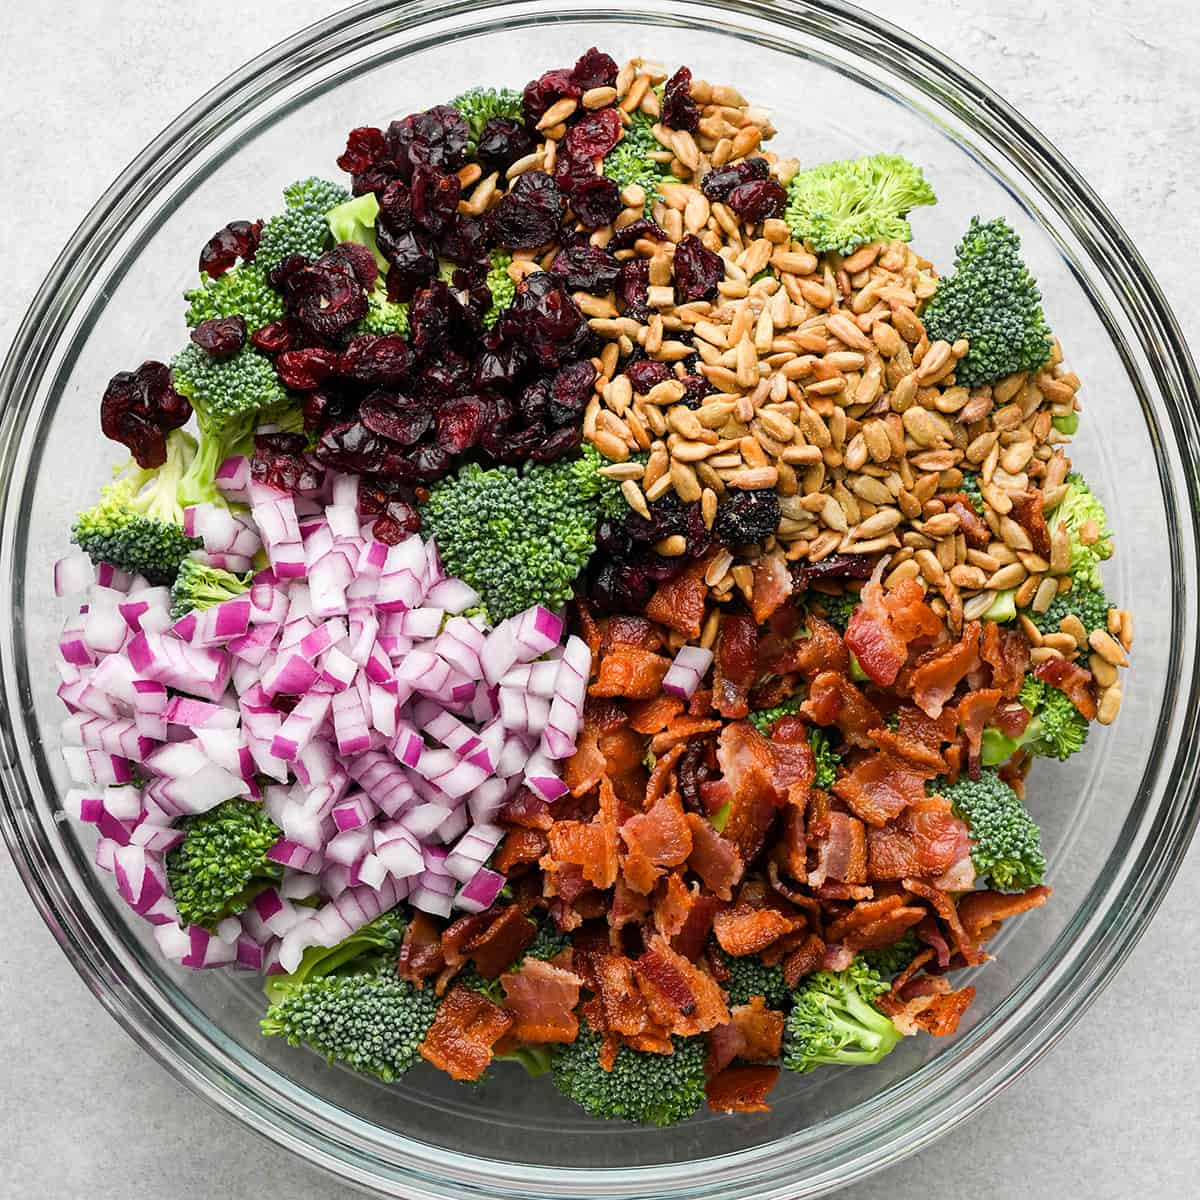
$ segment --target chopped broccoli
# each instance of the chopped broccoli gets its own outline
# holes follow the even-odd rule
[[[900,156],[881,153],[859,159],[830,162],[799,173],[789,182],[786,219],[794,237],[809,244],[817,252],[835,251],[848,256],[859,246],[873,242],[911,239],[912,229],[905,217],[916,206],[936,204],[936,197],[918,167]]]
[[[349,192],[340,184],[315,177],[309,177],[292,183],[285,188],[283,194],[285,204],[288,209],[298,209],[323,216],[331,209],[349,199]]]
[[[300,966],[294,974],[270,976],[264,988],[272,1004],[260,1025],[265,1036],[283,1036],[292,1046],[307,1045],[331,1062],[340,1061],[355,1070],[391,1083],[414,1064],[420,1045],[435,1018],[438,1002],[432,987],[419,988],[397,976],[394,966],[405,924],[399,910],[391,910],[332,948],[314,947],[306,950]]]
[[[766,966],[757,955],[734,956],[726,955],[725,962],[730,972],[730,978],[723,983],[730,1005],[746,1004],[755,996],[762,996],[767,1006],[773,1009],[781,1009],[790,1003],[790,991],[784,978],[782,969],[778,964]]]
[[[602,173],[615,181],[621,191],[630,186],[640,186],[645,193],[645,212],[647,213],[659,197],[661,184],[671,178],[666,163],[658,161],[651,156],[664,150],[652,133],[654,118],[640,111],[633,112],[630,125],[625,129],[621,140],[602,159]]]
[[[156,470],[144,470],[132,462],[102,492],[97,506],[79,513],[73,525],[71,539],[96,563],[105,562],[133,574],[140,574],[156,585],[168,584],[175,579],[181,563],[200,542],[185,535],[179,492],[182,479],[196,456],[196,440],[180,429],[167,435],[167,460]]]
[[[1052,425],[1058,432],[1067,436],[1072,436],[1077,432],[1079,425],[1079,415],[1076,410],[1052,417]]]
[[[495,248],[490,253],[486,283],[492,298],[490,307],[484,314],[482,320],[485,327],[492,328],[503,311],[511,305],[515,296],[516,285],[508,274],[508,268],[512,261],[511,253],[501,248]]]
[[[977,781],[962,776],[953,786],[940,781],[931,785],[951,803],[956,814],[967,823],[972,844],[972,857],[976,870],[993,889],[1004,892],[1023,891],[1042,882],[1047,864],[1040,846],[1040,830],[1012,789],[994,770],[985,768]]]
[[[257,892],[282,876],[282,868],[265,856],[282,835],[259,802],[233,797],[202,814],[184,819],[181,826],[186,832],[185,840],[167,854],[167,874],[182,924],[210,927],[243,910]]]
[[[957,249],[954,274],[941,278],[922,316],[929,339],[951,342],[965,337],[970,345],[967,354],[958,363],[954,373],[958,383],[971,388],[993,382],[1013,373],[1036,369],[1049,359],[1052,338],[1043,314],[1039,289],[1020,257],[1020,239],[1014,230],[1001,218],[985,223],[974,217]]]
[[[521,92],[507,88],[496,89],[481,87],[472,87],[451,101],[451,106],[458,110],[469,129],[468,152],[474,154],[487,121],[494,117],[506,118],[524,124],[524,112]]]
[[[1071,543],[1071,573],[1073,584],[1098,589],[1102,586],[1098,565],[1112,556],[1114,547],[1112,534],[1105,509],[1079,473],[1073,472],[1066,477],[1067,489],[1063,498],[1046,519],[1052,532],[1061,522],[1065,527]]]
[[[664,1055],[620,1047],[610,1072],[600,1065],[601,1036],[582,1023],[576,1042],[555,1046],[552,1059],[553,1080],[559,1091],[594,1117],[666,1126],[689,1118],[705,1101],[705,1038],[674,1038],[674,1053]]]
[[[961,484],[959,490],[969,498],[977,513],[982,516],[984,511],[984,502],[981,490],[979,473],[971,471],[963,471]]]
[[[766,735],[775,722],[783,717],[796,713],[804,698],[802,695],[795,695],[772,707],[767,709],[752,711],[747,718],[752,725],[761,733]]]
[[[837,767],[841,761],[841,757],[831,746],[828,732],[819,728],[812,728],[809,732],[809,740],[816,762],[816,771],[812,786],[824,790],[829,790],[837,780]]]
[[[822,1064],[863,1065],[877,1063],[899,1043],[901,1034],[887,1017],[875,1007],[874,1001],[889,990],[889,984],[859,956],[841,972],[819,971],[807,976],[794,993],[793,1006],[784,1025],[783,1067],[798,1073],[805,1073]]]
[[[920,950],[921,945],[914,931],[910,928],[898,941],[888,946],[873,950],[864,951],[861,956],[867,966],[884,978],[891,979],[905,969]]]
[[[171,614],[176,620],[193,610],[202,610],[242,594],[250,589],[252,572],[248,572],[244,578],[221,568],[206,565],[188,557],[181,564],[171,590]]]
[[[240,264],[215,279],[203,274],[199,285],[183,294],[189,305],[186,315],[187,325],[193,327],[208,319],[241,315],[245,320],[248,333],[253,333],[264,326],[283,318],[283,298],[269,285],[261,268],[254,264]]]
[[[825,620],[831,624],[841,633],[845,633],[849,620],[860,601],[859,594],[848,589],[839,594],[835,595],[811,591],[810,596],[819,605]]]
[[[252,453],[252,436],[257,425],[269,422],[297,429],[302,419],[300,410],[290,405],[287,392],[280,383],[271,360],[249,345],[228,360],[220,361],[190,342],[173,360],[171,366],[175,387],[192,402],[201,437],[198,452],[180,486],[180,499],[184,504],[213,503],[226,507],[226,501],[215,483],[214,475],[225,458],[234,453]]]
[[[1031,753],[1064,761],[1083,747],[1090,726],[1064,692],[1045,683],[1032,674],[1025,677],[1018,699],[1032,715],[1020,738],[1010,738],[994,727],[985,728],[982,739],[981,760],[985,766],[994,766],[1007,760],[1020,748]]]
[[[386,276],[390,265],[378,247],[375,228],[379,212],[378,200],[374,192],[367,192],[362,195],[347,200],[328,210],[325,214],[325,221],[335,243],[352,242],[362,244],[372,251],[382,276]]]
[[[1107,626],[1107,615],[1112,604],[1102,589],[1076,584],[1066,591],[1058,594],[1044,613],[1039,613],[1029,610],[1026,614],[1042,633],[1051,633],[1059,631],[1062,620],[1068,616],[1075,616],[1089,634],[1098,629],[1105,630]]]
[[[271,271],[289,255],[300,254],[310,260],[318,257],[330,246],[330,232],[324,216],[331,209],[347,200],[349,194],[339,185],[313,178],[290,184],[284,191],[286,210],[264,223],[254,262],[265,272]]]
[[[552,1053],[549,1045],[535,1044],[519,1044],[510,1051],[493,1055],[496,1061],[507,1061],[518,1062],[529,1076],[535,1078],[548,1073],[552,1066]]]
[[[572,585],[595,549],[595,530],[604,508],[606,490],[619,486],[597,474],[598,456],[589,446],[579,458],[542,465],[529,465],[521,472],[508,466],[486,470],[476,464],[465,465],[456,475],[435,485],[421,511],[426,536],[436,537],[447,571],[469,583],[480,595],[493,621],[500,621],[537,603],[555,609],[572,596]]]
[[[1016,589],[1008,588],[997,591],[992,602],[982,615],[982,619],[999,623],[1005,623],[1016,619],[1016,605],[1015,601]]]

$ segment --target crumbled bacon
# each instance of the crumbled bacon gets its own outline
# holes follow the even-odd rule
[[[516,906],[508,905],[492,916],[486,928],[469,936],[463,945],[463,949],[470,957],[481,974],[486,978],[497,978],[532,943],[537,931],[535,923],[522,914]]]
[[[957,908],[958,916],[968,937],[977,944],[985,941],[997,931],[1001,922],[1011,917],[1045,904],[1051,894],[1051,887],[1040,885],[1029,889],[1022,893],[1006,894],[990,891],[971,892],[959,900]]]
[[[506,875],[520,864],[539,861],[548,848],[548,839],[542,831],[528,828],[517,828],[509,831],[500,845],[491,864],[494,869]]]
[[[690,639],[699,637],[709,589],[703,580],[709,559],[699,559],[690,564],[681,574],[659,586],[645,607],[645,615],[651,620],[666,626]]]
[[[514,1016],[472,989],[455,986],[439,1004],[434,1021],[419,1049],[422,1057],[457,1080],[478,1080],[492,1061],[492,1048],[514,1023]]]
[[[1001,690],[994,688],[971,692],[960,700],[957,706],[958,719],[963,733],[966,737],[969,750],[969,759],[972,764],[977,764],[980,754],[983,730],[991,722],[1002,697]]]
[[[986,523],[973,507],[969,497],[960,492],[938,496],[948,511],[959,517],[959,528],[970,547],[977,549],[985,549],[991,540],[991,533]]]
[[[757,953],[797,927],[797,922],[770,908],[756,909],[741,903],[718,914],[713,923],[714,933],[719,944],[724,951],[736,957]]]
[[[794,988],[800,979],[822,967],[826,950],[826,945],[822,937],[815,933],[809,933],[799,947],[787,955],[782,962],[782,969],[785,981],[789,988]]]
[[[676,717],[667,728],[653,737],[650,745],[651,751],[657,755],[666,753],[671,747],[720,730],[723,724],[720,720],[687,714],[683,714]]]
[[[978,665],[978,646],[981,629],[980,622],[969,622],[964,628],[960,641],[927,651],[919,657],[909,676],[908,685],[915,702],[930,717],[937,718],[959,684]]]
[[[727,1113],[744,1112],[770,1112],[770,1106],[764,1101],[779,1078],[779,1067],[753,1065],[735,1065],[727,1068],[707,1081],[706,1096],[709,1108],[714,1111]]]
[[[922,586],[915,580],[905,580],[887,593],[875,578],[863,585],[859,604],[850,618],[844,640],[869,678],[880,686],[891,686],[907,660],[910,643],[921,637],[936,637],[942,630],[942,623],[925,601]]]
[[[808,873],[808,883],[818,889],[828,881],[855,884],[865,883],[867,879],[867,845],[865,828],[862,821],[842,812],[831,812],[828,834],[816,842],[817,860],[815,867]]]
[[[729,1020],[729,1014],[719,985],[713,978],[685,957],[675,952],[661,935],[655,934],[649,938],[649,948],[635,961],[638,987],[654,1020],[670,1033],[680,1036],[690,1036],[708,1031]]]
[[[707,819],[695,813],[688,812],[685,816],[692,833],[692,849],[688,861],[688,866],[716,896],[723,900],[731,899],[733,886],[741,879],[744,869],[742,860],[736,848],[719,834]]]
[[[405,930],[398,956],[398,972],[401,978],[419,984],[440,972],[445,964],[441,943],[440,932],[430,916],[420,911],[415,911]]]
[[[596,697],[623,697],[635,699],[650,699],[659,695],[662,682],[670,665],[670,659],[648,650],[624,645],[619,645],[602,657],[596,681],[589,686],[589,695]]]
[[[751,616],[728,614],[722,619],[716,643],[713,680],[714,706],[723,717],[736,719],[747,716],[749,691],[755,676],[758,636],[757,625]]]
[[[660,798],[670,792],[674,785],[674,766],[686,751],[686,744],[681,742],[667,750],[662,756],[657,758],[646,785],[644,803],[647,808],[652,808]]]
[[[687,860],[692,848],[692,836],[677,793],[672,792],[657,799],[649,811],[633,815],[620,826],[619,833],[626,847],[621,867],[624,878],[632,889],[642,894],[649,894],[664,869],[681,865]]]
[[[504,973],[503,980],[505,1007],[515,1018],[511,1034],[520,1041],[528,1043],[574,1042],[580,1025],[573,1011],[578,1004],[582,980],[572,972],[533,958],[526,958],[518,971]]]
[[[606,775],[600,779],[600,810],[590,822],[571,820],[557,821],[549,832],[550,854],[541,861],[547,870],[557,864],[570,864],[579,867],[582,875],[591,885],[603,889],[611,887],[616,880],[618,865],[618,800]]]
[[[793,640],[790,645],[790,653],[781,660],[775,669],[780,671],[797,672],[809,681],[824,670],[845,674],[849,669],[849,653],[842,637],[832,625],[813,613],[808,613],[805,619],[808,636]]]
[[[867,833],[868,875],[873,880],[901,880],[907,877],[923,877],[939,876],[963,856],[969,847],[968,831],[964,823],[952,813],[950,803],[940,796],[922,796],[910,805],[893,821],[881,828],[873,828]]]
[[[908,891],[930,902],[934,910],[950,932],[954,946],[967,965],[976,965],[984,960],[985,956],[966,932],[959,918],[953,899],[945,893],[918,879],[907,878],[902,881],[903,887]]]
[[[917,708],[910,705],[903,705],[896,711],[897,729],[879,728],[871,731],[871,737],[882,749],[888,749],[919,766],[929,767],[939,772],[944,771],[946,766],[943,750],[944,745],[955,740],[958,728],[954,711],[944,711],[938,719],[931,718]]]
[[[778,551],[760,556],[754,565],[750,607],[756,622],[763,623],[787,601],[793,590],[793,583],[790,571],[782,553]],[[699,621],[697,627],[695,637],[699,632]]]
[[[668,940],[674,938],[686,925],[691,909],[699,895],[698,888],[689,889],[680,873],[674,871],[663,878],[656,889],[652,907],[655,928]]]
[[[647,735],[653,735],[667,728],[676,716],[683,712],[685,705],[683,700],[673,696],[662,694],[651,699],[631,702],[627,707],[630,727],[636,732]]]
[[[710,895],[700,894],[694,897],[685,922],[681,929],[671,939],[672,948],[680,954],[692,961],[698,961],[704,953],[712,928],[715,916],[724,909],[726,902]]]
[[[1011,518],[1024,529],[1029,536],[1033,551],[1036,555],[1048,560],[1051,554],[1051,541],[1049,529],[1043,512],[1043,493],[1035,488],[1021,493],[1008,493],[1012,506]]]
[[[784,1023],[783,1013],[768,1008],[763,997],[755,996],[747,1003],[733,1007],[730,1011],[732,1023],[741,1036],[742,1045],[736,1057],[748,1062],[770,1062],[780,1055]]]
[[[999,689],[1004,699],[1012,699],[1019,691],[1030,662],[1030,648],[1027,640],[1019,631],[1007,629],[996,622],[985,622],[980,645],[980,659],[991,668],[991,687]]]
[[[776,765],[771,743],[747,722],[739,721],[725,726],[718,739],[717,757],[724,780],[730,790],[730,810],[722,836],[736,845],[743,863],[751,861],[761,848],[778,806],[783,800],[773,783]]]
[[[925,797],[925,781],[936,776],[936,771],[918,767],[885,750],[880,753],[860,755],[834,785],[833,792],[847,804],[854,814],[869,825],[881,826],[898,816],[905,808]]]
[[[882,724],[881,714],[846,676],[838,672],[826,671],[817,675],[810,684],[808,697],[800,707],[799,715],[815,724],[823,726],[836,725],[851,745],[866,748],[874,745],[869,732]]]
[[[799,884],[808,880],[807,862],[808,840],[806,825],[806,807],[790,804],[783,811],[775,843],[772,849],[772,860]]]
[[[1033,669],[1037,678],[1065,693],[1082,716],[1087,720],[1094,720],[1098,712],[1092,673],[1076,663],[1056,657],[1044,660]]]

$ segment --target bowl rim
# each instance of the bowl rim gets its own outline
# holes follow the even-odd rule
[[[22,711],[9,703],[0,722],[1,827],[18,872],[38,911],[89,988],[133,1038],[193,1091],[269,1139],[348,1182],[432,1200],[457,1187],[463,1193],[529,1197],[535,1184],[544,1196],[696,1196],[779,1199],[822,1194],[905,1157],[964,1120],[1036,1062],[1079,1019],[1132,950],[1175,877],[1200,817],[1196,786],[1200,757],[1200,705],[1181,717],[1169,788],[1145,825],[1134,829],[1135,807],[1126,825],[1143,839],[1136,855],[1123,857],[1117,878],[1092,887],[1110,903],[1094,911],[1086,902],[1055,943],[1073,933],[1082,949],[1035,978],[1027,978],[965,1039],[963,1052],[941,1056],[884,1094],[903,1097],[918,1087],[937,1091],[919,1111],[883,1113],[877,1095],[848,1111],[870,1136],[865,1144],[827,1147],[832,1152],[802,1180],[791,1174],[785,1139],[703,1161],[608,1170],[598,1182],[590,1169],[519,1166],[521,1181],[493,1173],[513,1166],[389,1135],[399,1150],[386,1162],[367,1143],[372,1123],[350,1116],[351,1138],[329,1105],[260,1064],[258,1072],[195,1036],[208,1020],[151,1002],[156,986],[115,961],[92,923],[70,910],[67,884],[36,835],[31,816],[39,790],[25,779],[9,715]],[[1193,512],[1200,509],[1200,380],[1172,310],[1140,255],[1105,205],[1043,135],[988,87],[932,47],[874,15],[834,0],[722,0],[719,12],[829,41],[900,76],[1003,153],[1053,207],[1135,323],[1142,353],[1151,365],[1185,469],[1182,480]],[[239,68],[177,117],[132,160],[88,212],[37,291],[0,371],[0,530],[7,529],[15,490],[9,486],[25,423],[19,390],[36,380],[86,283],[80,263],[104,259],[125,218],[204,150],[225,121],[277,96],[298,62],[308,69],[383,36],[400,19],[408,30],[466,15],[474,32],[513,20],[527,25],[534,0],[363,0],[288,37]],[[565,0],[557,13],[572,22],[615,15],[657,26],[704,9],[696,0],[645,0],[637,18],[613,4]],[[1036,1000],[1040,1007],[1018,1028],[1004,1028],[969,1081],[964,1074],[965,1058],[1002,1019]],[[1195,696],[1200,690],[1199,661],[1173,664],[1168,683]],[[8,643],[0,640],[0,677],[10,699],[24,664],[7,661]],[[16,538],[0,542],[0,562],[11,568]],[[1157,762],[1146,769],[1139,797],[1165,768]],[[1175,598],[1172,633],[1179,636],[1184,606]],[[707,1173],[702,1192],[693,1192],[701,1167]],[[316,1099],[307,1109],[297,1097]]]

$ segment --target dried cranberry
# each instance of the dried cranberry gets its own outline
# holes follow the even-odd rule
[[[310,461],[305,453],[306,440],[302,435],[282,433],[256,435],[254,453],[251,463],[251,475],[254,480],[290,493],[317,491],[324,483],[324,471]]]
[[[419,445],[409,452],[407,460],[411,468],[413,481],[423,483],[434,483],[453,468],[453,458],[449,451],[435,443],[426,442]]]
[[[327,466],[354,473],[375,473],[387,454],[387,443],[364,425],[360,420],[347,420],[326,428],[319,438],[314,452],[317,459]]]
[[[383,231],[377,226],[377,237],[380,248],[391,264],[387,276],[387,294],[390,301],[410,301],[418,289],[425,285],[436,272],[438,266],[437,257],[433,249],[423,238],[412,232],[405,233],[394,239],[384,237]]]
[[[466,396],[454,400],[442,406],[437,413],[435,437],[437,445],[451,455],[461,455],[478,444],[490,416],[489,407],[479,396]]]
[[[469,390],[473,364],[471,358],[448,347],[437,355],[436,360],[426,363],[419,375],[419,392],[435,404],[449,397],[461,395]]]
[[[815,562],[797,560],[790,565],[794,589],[798,591],[804,590],[816,579],[867,579],[872,574],[878,560],[878,555],[862,554],[835,554]]]
[[[595,161],[585,155],[574,153],[564,147],[556,156],[553,177],[556,184],[569,195],[578,187],[587,183],[597,176]]]
[[[305,393],[303,397],[303,421],[305,432],[316,433],[324,427],[347,419],[357,408],[357,403],[335,390],[319,388]]]
[[[347,268],[362,287],[369,292],[373,289],[377,281],[379,272],[375,257],[367,246],[354,242],[345,242],[339,244],[321,258],[321,262],[337,263]]]
[[[553,239],[563,219],[566,209],[566,198],[552,177],[544,171],[529,171],[520,175],[511,188],[491,212],[491,225],[492,235],[500,245],[510,249],[532,249],[543,245]]]
[[[506,171],[512,163],[532,152],[535,143],[522,124],[510,118],[492,117],[485,123],[479,139],[476,155],[482,169],[486,173]]]
[[[587,50],[577,61],[570,74],[571,80],[581,93],[598,87],[615,85],[618,69],[616,62],[611,56],[593,47]]]
[[[644,217],[638,218],[616,231],[608,243],[608,249],[613,252],[632,247],[637,240],[644,238],[660,241],[668,240],[668,234],[654,221]]]
[[[572,291],[583,290],[595,295],[604,295],[613,289],[620,275],[621,264],[607,249],[585,243],[559,251],[552,263],[551,271],[560,277]]]
[[[542,442],[531,450],[529,456],[532,461],[542,464],[553,462],[575,449],[581,443],[582,431],[578,425],[573,424],[558,429]]]
[[[674,258],[675,291],[677,300],[684,303],[714,297],[717,292],[717,285],[725,278],[725,262],[720,256],[706,248],[697,236],[688,233],[678,244]]]
[[[101,428],[105,436],[128,447],[139,465],[147,469],[159,467],[166,461],[166,433],[187,423],[192,411],[189,401],[175,390],[169,368],[160,362],[146,361],[134,372],[119,372],[109,381],[101,401]]]
[[[787,198],[785,190],[775,179],[765,179],[739,184],[730,191],[725,201],[726,205],[744,220],[752,223],[783,216],[786,206]]]
[[[353,195],[359,196],[369,193],[381,194],[396,178],[398,169],[390,160],[383,160],[351,176],[351,190]]]
[[[686,67],[680,67],[666,83],[663,95],[661,121],[667,128],[695,133],[699,126],[699,108],[690,96],[692,72]]]
[[[529,458],[532,452],[546,440],[545,430],[537,425],[514,430],[501,429],[495,425],[485,429],[481,439],[481,446],[489,456],[502,463],[509,464],[516,464]]]
[[[338,167],[347,173],[354,174],[362,172],[379,161],[387,151],[383,131],[373,127],[359,127],[350,131],[347,138],[346,150],[336,159]]]
[[[288,312],[304,330],[319,338],[330,338],[347,330],[366,314],[368,305],[366,293],[351,270],[333,255],[325,255],[293,281],[287,301]]]
[[[337,374],[362,384],[379,387],[395,387],[408,376],[412,362],[412,353],[405,339],[397,334],[384,335],[361,335],[353,337],[338,357]]]
[[[673,377],[670,367],[665,363],[646,358],[627,364],[625,371],[636,394],[645,395],[655,386]]]
[[[604,157],[621,139],[623,127],[618,111],[613,108],[604,108],[586,114],[569,128],[562,143],[571,154],[594,161]]]
[[[262,327],[250,335],[250,341],[253,346],[263,352],[272,355],[286,349],[291,345],[293,334],[290,323],[286,320],[278,320]]]
[[[286,387],[300,391],[313,390],[335,373],[338,362],[337,351],[319,348],[309,348],[284,351],[278,355],[275,361],[276,372],[280,380]]]
[[[682,379],[685,390],[682,403],[690,409],[695,409],[700,407],[706,397],[714,393],[715,389],[704,375],[696,374],[686,374]]]
[[[472,378],[475,387],[482,388],[506,387],[515,383],[527,366],[527,357],[522,347],[499,330],[493,329],[483,336],[482,343],[483,348],[476,361]]]
[[[572,72],[565,69],[557,69],[546,72],[537,79],[528,82],[523,91],[523,108],[526,125],[532,130],[550,106],[558,100],[565,97],[577,98],[582,94],[582,90],[572,77]]]
[[[522,389],[515,402],[515,410],[523,426],[542,426],[546,421],[550,400],[550,382],[548,378],[542,377],[531,382]]]
[[[390,513],[377,519],[372,526],[372,534],[375,539],[388,545],[396,545],[420,529],[420,517],[412,506],[398,502],[393,507],[407,515],[395,516]]]
[[[411,187],[411,198],[413,219],[416,224],[435,237],[445,230],[456,214],[461,191],[461,184],[457,175],[444,173],[424,164],[418,164],[414,169]]]
[[[445,347],[450,334],[460,319],[463,311],[462,306],[443,280],[435,280],[416,293],[410,305],[409,318],[412,345],[419,356],[429,357],[437,353]]]
[[[650,314],[648,304],[649,272],[649,263],[646,259],[636,258],[623,262],[617,289],[617,294],[622,303],[624,314],[638,320],[647,320]]]
[[[594,230],[610,224],[615,220],[622,208],[619,189],[615,181],[605,176],[594,176],[589,180],[577,185],[571,193],[571,206],[577,219],[586,229]]]
[[[358,508],[362,516],[377,517],[372,529],[375,537],[389,544],[394,544],[419,529],[420,520],[412,501],[411,493],[387,479],[359,477]]]
[[[407,447],[417,444],[433,426],[433,415],[429,407],[397,393],[382,391],[376,391],[363,400],[360,409],[360,420],[366,428],[391,442]]]
[[[594,384],[597,376],[596,369],[590,360],[583,359],[559,369],[550,381],[550,404],[549,415],[550,423],[557,426],[573,423],[579,418],[591,398]]]
[[[452,262],[465,266],[476,266],[482,264],[486,275],[487,245],[485,227],[479,219],[462,213],[457,213],[442,236],[439,246],[440,254]]]
[[[224,361],[232,357],[242,349],[246,341],[246,324],[243,316],[236,315],[228,317],[211,318],[201,322],[190,332],[190,340],[218,361]]]
[[[556,367],[579,356],[590,341],[590,331],[585,318],[556,277],[550,272],[538,272],[519,283],[512,304],[502,317],[502,327],[505,333],[519,338],[535,360],[545,367]]]
[[[386,135],[387,154],[397,165],[399,177],[410,179],[412,170],[418,163],[451,172],[456,171],[466,160],[469,131],[467,124],[455,108],[449,105],[437,105],[427,111],[410,115],[389,125]]]
[[[704,178],[700,188],[711,201],[724,202],[732,190],[740,184],[757,180],[766,180],[769,176],[769,165],[764,157],[755,157],[742,160],[710,171]]]
[[[233,267],[239,258],[246,262],[253,261],[258,245],[263,221],[252,222],[240,220],[231,222],[218,231],[203,247],[199,259],[199,269],[213,278],[218,277]]]
[[[308,259],[299,254],[290,254],[283,259],[268,274],[268,283],[287,298],[294,291],[303,275],[310,265]]]
[[[399,178],[390,181],[379,197],[379,213],[377,219],[377,226],[383,226],[390,235],[398,236],[411,230],[413,225],[412,193],[409,185]]]
[[[716,539],[728,545],[760,543],[777,530],[782,515],[778,496],[774,490],[737,491],[718,507],[717,514],[713,524],[713,534]]]

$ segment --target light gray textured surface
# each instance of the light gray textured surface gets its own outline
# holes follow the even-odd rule
[[[843,1193],[847,1200],[941,1200],[961,1195],[1112,1199],[1144,1194],[1171,1200],[1196,1194],[1200,1172],[1194,975],[1200,963],[1200,852],[1194,849],[1162,911],[1120,975],[1075,1030],[1030,1073],[966,1126],[894,1169]],[[269,1193],[295,1200],[336,1200],[352,1195],[203,1105],[134,1045],[94,1002],[44,929],[5,857],[0,864],[0,905],[6,916],[0,966],[0,1197],[123,1200],[129,1193],[200,1200]],[[6,184],[0,208],[0,347],[6,347],[48,263],[100,191],[153,134],[230,69],[306,22],[335,10],[330,0],[259,4],[214,0],[195,6],[168,0],[42,0],[33,5],[7,5],[0,45],[0,141]],[[1191,0],[1036,0],[1009,6],[986,0],[872,0],[866,7],[926,38],[997,89],[1050,137],[1107,201],[1155,269],[1190,338],[1200,334],[1200,306],[1192,280],[1200,220],[1197,210],[1200,20]]]

